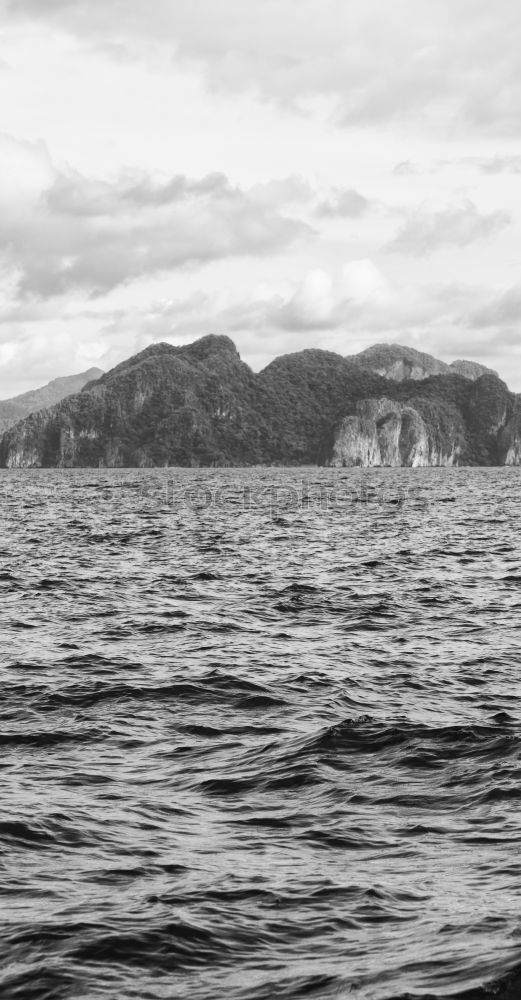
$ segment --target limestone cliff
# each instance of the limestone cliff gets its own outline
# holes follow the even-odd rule
[[[449,366],[443,362],[429,355],[410,348],[394,344],[377,344],[363,351],[354,358],[360,365],[386,378],[398,381],[411,379],[416,380],[421,380],[433,375],[445,373],[449,370]]]
[[[503,464],[507,466],[517,466],[521,465],[521,396],[517,395],[514,400],[507,419],[504,424],[500,429],[498,437],[498,442],[499,464]]]
[[[474,381],[485,374],[492,375],[499,377],[496,371],[478,363],[473,361],[459,359],[452,362],[449,367],[452,371],[463,376],[468,379]]]
[[[476,362],[463,360],[455,360],[450,365],[428,354],[409,347],[395,344],[377,344],[361,352],[352,359],[364,367],[384,377],[395,381],[412,380],[422,380],[438,374],[458,374],[473,381],[485,374],[493,374],[497,376],[497,373]]]
[[[455,433],[452,440],[441,435],[437,427],[428,426],[416,408],[383,397],[378,399],[366,399],[357,404],[355,414],[345,417],[341,422],[336,432],[329,462],[330,466],[432,466],[456,464],[462,450]]]

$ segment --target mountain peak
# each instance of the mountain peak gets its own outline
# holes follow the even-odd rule
[[[32,390],[11,398],[0,401],[0,432],[4,431],[33,412],[55,405],[67,397],[80,391],[88,383],[98,379],[105,373],[100,369],[94,367],[76,375],[57,377],[38,389]]]
[[[209,334],[202,337],[192,343],[181,348],[184,354],[188,354],[196,360],[201,361],[215,354],[225,354],[237,358],[241,357],[233,341],[226,335]]]
[[[209,334],[197,339],[191,343],[182,345],[174,345],[165,341],[154,342],[132,357],[124,361],[111,371],[118,370],[151,358],[166,356],[172,356],[184,357],[190,360],[199,362],[217,354],[226,355],[236,358],[241,357],[233,341],[226,335]]]
[[[499,378],[498,373],[494,370],[487,367],[476,362],[467,360],[455,360],[450,364],[450,368],[459,374],[472,380],[475,380],[483,375],[493,375],[497,378]]]

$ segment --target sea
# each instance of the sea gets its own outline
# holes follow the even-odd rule
[[[0,996],[5,1000],[293,1000],[520,997],[521,982],[521,469],[264,468],[4,470],[0,473],[0,657]]]

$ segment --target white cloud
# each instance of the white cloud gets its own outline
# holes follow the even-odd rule
[[[341,283],[345,298],[361,304],[366,303],[379,303],[386,302],[390,297],[390,290],[387,282],[382,273],[371,260],[364,259],[347,262],[343,267],[342,272]]]
[[[311,329],[330,328],[334,323],[333,316],[336,306],[332,276],[320,269],[314,269],[308,273],[289,301],[282,306],[280,310],[274,310],[273,317],[277,316],[277,325],[287,329]]]
[[[318,267],[309,271],[293,292],[285,298],[275,295],[266,311],[265,322],[267,326],[291,332],[299,332],[328,330],[333,331],[343,325],[358,319],[366,309],[368,318],[390,301],[391,293],[385,278],[371,260],[356,260],[345,263],[338,275],[333,275]]]
[[[457,121],[475,129],[516,134],[521,107],[521,70],[518,57],[520,37],[518,5],[514,0],[498,0],[493,6],[484,0],[403,0],[351,0],[247,0],[194,0],[189,4],[159,0],[83,0],[4,0],[4,16],[37,18],[69,29],[82,38],[92,37],[105,48],[120,47],[129,57],[151,42],[200,67],[211,87],[243,92],[249,88],[265,96],[297,105],[317,95],[332,95],[338,102],[342,119],[347,124],[408,118],[435,120],[442,129]]]

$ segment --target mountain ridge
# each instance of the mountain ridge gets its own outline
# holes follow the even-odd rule
[[[395,379],[382,375],[381,344],[361,359],[313,348],[280,356],[256,374],[242,360],[232,339],[210,334],[188,345],[152,344],[51,408],[34,413],[5,432],[0,441],[0,464],[5,467],[184,466],[275,464],[280,465],[496,465],[521,463],[521,400],[494,374],[470,361],[470,378],[453,367],[399,345],[383,345],[391,365],[404,362]],[[424,368],[443,368],[419,379],[419,362]]]
[[[438,359],[431,355],[413,348],[397,344],[384,344],[373,345],[351,358],[355,362],[362,365],[385,377],[400,381],[406,379],[421,380],[431,375],[456,373],[472,380],[479,378],[482,374],[492,374],[499,377],[497,372],[474,361],[456,360],[449,364]]]

